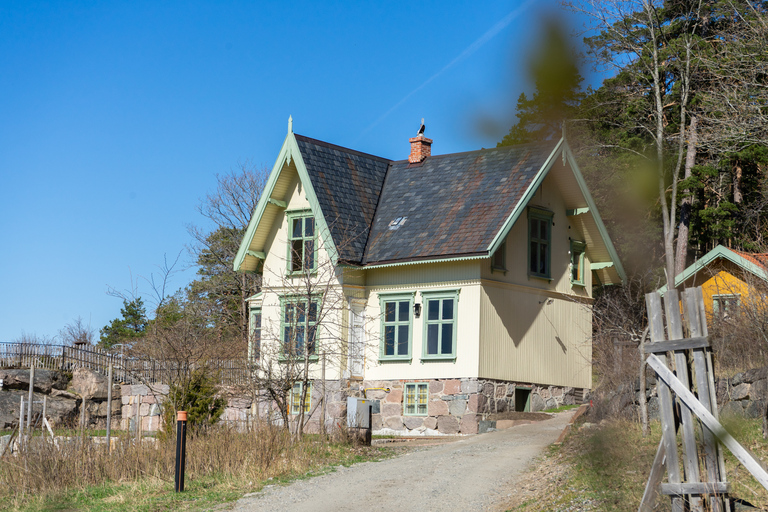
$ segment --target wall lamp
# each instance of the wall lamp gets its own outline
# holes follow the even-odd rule
[[[415,303],[414,306],[414,314],[415,318],[419,318],[421,314],[422,309],[422,305],[419,303]]]

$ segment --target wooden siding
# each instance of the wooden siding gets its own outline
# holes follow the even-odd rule
[[[585,303],[560,295],[554,297],[550,294],[524,290],[517,286],[484,281],[481,288],[480,323],[479,377],[539,384],[591,388],[591,312]]]
[[[760,279],[747,272],[748,280],[744,279],[745,272],[739,267],[727,261],[720,260],[698,272],[683,284],[687,288],[701,286],[705,305],[706,314],[710,323],[713,318],[713,295],[738,295],[741,303],[749,302],[750,288],[749,281]]]
[[[491,270],[491,259],[482,260],[482,278],[485,279],[524,286],[546,291],[577,295],[581,297],[591,297],[592,275],[589,269],[590,240],[587,240],[587,255],[585,259],[585,286],[572,285],[570,281],[570,240],[586,241],[580,225],[574,224],[566,214],[566,207],[555,179],[552,175],[548,175],[530,202],[530,206],[538,206],[554,212],[550,248],[551,253],[550,268],[551,280],[528,276],[528,216],[527,212],[522,215],[511,229],[506,239],[506,273]]]
[[[392,288],[409,285],[444,283],[451,286],[468,281],[478,282],[481,263],[489,260],[478,260],[422,264],[404,265],[375,269],[366,270],[365,285],[371,288],[381,287]]]

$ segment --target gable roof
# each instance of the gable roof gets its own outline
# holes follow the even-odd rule
[[[480,150],[463,153],[430,156],[421,163],[411,164],[406,160],[392,161],[295,134],[289,119],[289,131],[245,234],[234,262],[235,270],[257,271],[264,258],[269,231],[279,212],[286,207],[288,185],[297,173],[303,185],[320,232],[332,261],[366,268],[447,260],[488,258],[500,245],[559,156],[569,163],[569,188],[578,198],[573,215],[588,213],[588,227],[594,234],[592,269],[605,284],[625,281],[624,271],[569,148],[564,140]]]
[[[693,276],[711,264],[722,259],[730,262],[764,280],[768,281],[768,253],[749,253],[730,249],[719,245],[697,260],[682,272],[675,277],[675,286],[679,286]],[[662,294],[666,292],[667,287],[664,285],[658,290]]]
[[[390,161],[386,159],[352,150],[296,134],[295,138],[319,205],[336,246],[339,260],[356,263],[362,262],[367,238]]]
[[[397,161],[390,164],[362,263],[368,264],[438,258],[487,255],[492,242],[517,204],[528,189],[552,152],[555,142],[550,142],[433,156],[416,165],[409,164],[408,160]]]

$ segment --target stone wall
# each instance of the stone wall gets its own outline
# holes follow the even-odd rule
[[[360,394],[377,401],[374,405],[373,424],[374,433],[381,435],[417,435],[472,434],[478,433],[479,421],[491,415],[515,410],[515,394],[523,384],[485,379],[435,379],[419,381],[407,380],[364,381],[360,387]],[[530,412],[576,403],[576,396],[573,388],[550,386],[526,385],[524,390],[530,393]],[[403,414],[403,392],[405,383],[428,382],[429,395],[426,416],[407,416]]]
[[[731,379],[720,379],[716,384],[717,394],[717,400],[720,405],[720,414],[726,415],[730,414],[741,415],[752,418],[762,417],[765,413],[768,397],[768,367],[754,369],[734,375]]]

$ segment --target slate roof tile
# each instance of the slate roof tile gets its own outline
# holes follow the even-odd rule
[[[444,155],[429,156],[422,164],[411,165],[407,160],[391,161],[299,135],[295,136],[320,206],[342,260],[352,263],[369,264],[477,254],[484,253],[552,151],[555,142],[540,143]]]

